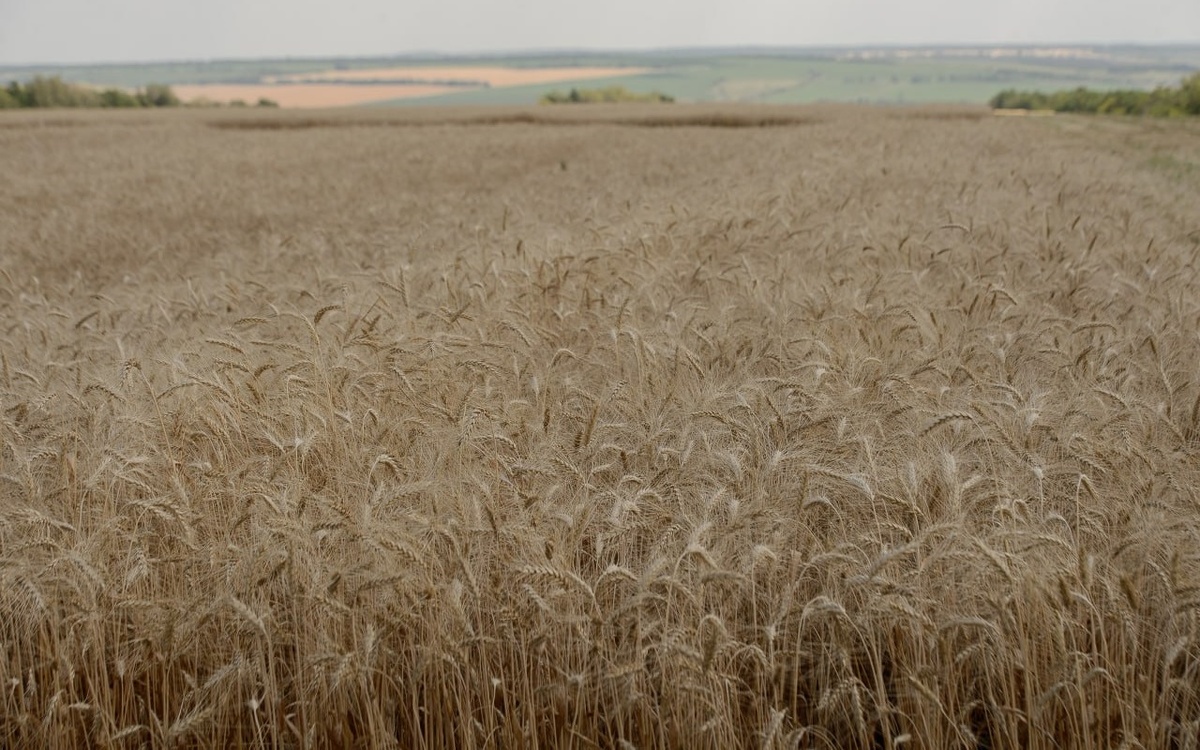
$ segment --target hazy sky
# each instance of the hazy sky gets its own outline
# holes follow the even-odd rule
[[[426,52],[477,52],[541,49],[612,49],[741,45],[804,46],[871,44],[1075,42],[1200,42],[1200,0],[767,0],[510,0],[414,0],[406,3],[377,0],[0,0],[0,63],[173,60],[238,57],[347,56]]]

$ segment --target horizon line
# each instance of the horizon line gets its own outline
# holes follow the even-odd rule
[[[1152,42],[1120,41],[994,42],[962,42],[946,43],[924,42],[840,43],[816,45],[789,45],[735,44],[623,48],[619,47],[539,47],[510,50],[485,50],[452,52],[431,50],[367,54],[318,54],[140,59],[67,62],[0,62],[0,66],[11,68],[107,67],[154,65],[206,64],[239,62],[293,62],[339,60],[470,60],[530,57],[554,57],[578,55],[614,56],[621,55],[659,55],[713,53],[809,53],[861,50],[923,50],[1022,49],[1069,48],[1089,49],[1120,48],[1200,48],[1200,39],[1190,41],[1158,41]]]

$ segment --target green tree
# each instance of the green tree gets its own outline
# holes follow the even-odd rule
[[[1104,94],[1094,111],[1104,114],[1121,114],[1126,115],[1141,114],[1146,111],[1152,95],[1144,91],[1126,90],[1118,90]]]
[[[40,108],[63,107],[88,107],[99,106],[100,98],[96,92],[87,88],[66,83],[58,76],[45,77],[36,76],[23,87],[24,96],[22,102],[24,106]]]
[[[0,89],[0,109],[13,109],[21,107],[19,100],[13,96],[7,89]]]
[[[16,102],[18,107],[24,107],[29,106],[26,93],[24,89],[18,81],[11,81],[6,90],[10,97]]]
[[[1182,80],[1180,91],[1180,104],[1184,112],[1190,115],[1200,115],[1200,73],[1196,73]]]
[[[100,106],[108,108],[125,108],[142,106],[137,97],[124,90],[113,88],[100,91]]]
[[[147,84],[147,85],[138,95],[138,99],[142,102],[144,106],[159,107],[164,107],[177,106],[181,103],[169,85],[155,83]]]

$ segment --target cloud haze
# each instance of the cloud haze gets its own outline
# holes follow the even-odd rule
[[[636,49],[669,47],[749,45],[802,46],[877,44],[1180,42],[1200,41],[1200,2],[1191,0],[1011,0],[1007,3],[973,0],[911,0],[901,3],[878,0],[739,0],[609,0],[603,3],[572,0],[518,0],[501,4],[490,0],[422,0],[400,4],[383,0],[165,0],[0,0],[0,63],[23,63],[203,59],[236,57],[343,56],[443,52],[452,53],[552,49]]]

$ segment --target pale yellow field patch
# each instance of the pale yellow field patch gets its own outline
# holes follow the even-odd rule
[[[175,93],[185,101],[204,99],[224,103],[239,99],[251,104],[264,97],[286,108],[312,108],[350,106],[406,98],[431,96],[483,87],[506,87],[604,78],[645,73],[645,68],[611,67],[510,68],[481,66],[475,67],[445,66],[441,67],[405,67],[352,70],[331,70],[283,76],[266,76],[258,84],[202,84],[173,86]]]
[[[345,85],[330,83],[314,83],[310,84],[250,84],[230,85],[220,84],[180,85],[171,87],[184,102],[202,99],[225,103],[235,100],[241,100],[253,105],[261,98],[267,98],[286,108],[312,108],[350,106],[394,99],[437,95],[460,89],[461,87],[415,84],[411,85]]]

